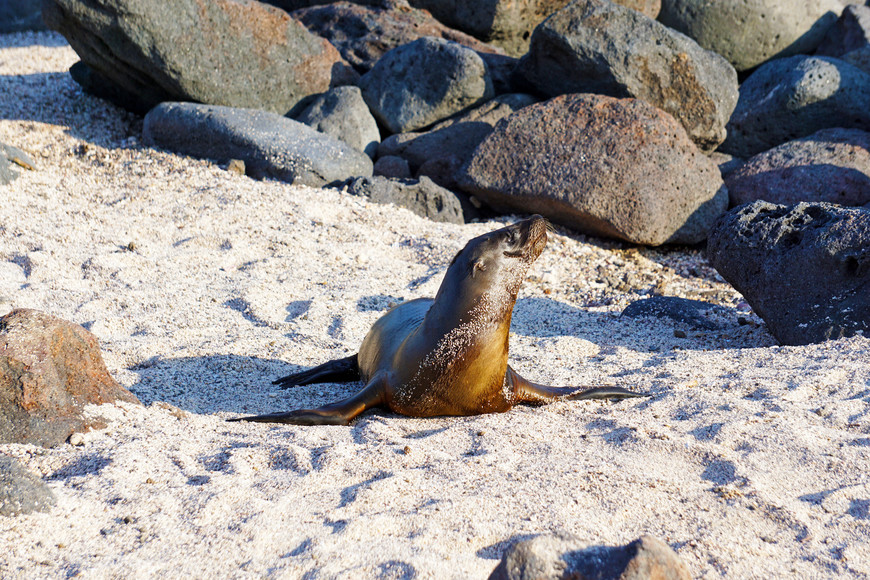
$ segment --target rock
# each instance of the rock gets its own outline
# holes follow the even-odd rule
[[[851,51],[843,56],[842,60],[852,65],[866,73],[870,74],[870,46]]]
[[[863,208],[847,208],[825,203],[802,203],[792,206],[774,205],[763,200],[734,209],[720,218],[710,233],[707,244],[708,258],[717,271],[742,294],[781,345],[801,345],[820,342],[862,332],[870,337],[870,211]]]
[[[347,2],[335,3],[296,10],[291,14],[312,32],[326,39],[338,49],[344,59],[352,65],[361,74],[368,72],[383,55],[390,50],[423,37],[439,38],[455,42],[481,53],[498,53],[502,51],[462,32],[446,27],[427,12],[407,6],[390,9]]]
[[[35,310],[17,309],[0,318],[0,443],[25,443],[52,447],[64,442],[74,432],[105,426],[98,421],[86,419],[82,414],[82,408],[88,404],[100,404],[118,401],[138,403],[137,398],[112,379],[105,367],[96,338],[80,326]]]
[[[761,199],[772,203],[791,205],[802,201],[835,203],[843,205],[856,206],[870,203],[870,133],[856,129],[835,129],[822,130],[809,136],[783,144],[755,156],[725,178],[732,206],[748,203]]]
[[[387,52],[371,70],[360,79],[359,86],[366,102],[377,119],[393,134],[422,128],[490,99],[494,95],[491,79],[483,60],[473,51],[453,42],[430,38],[422,38]]]
[[[589,546],[574,537],[545,535],[515,543],[505,551],[501,561],[490,576],[490,580],[588,579],[603,580],[689,580],[691,576],[686,566],[679,557],[667,544],[652,536],[644,536],[625,546],[618,547],[600,546]]]
[[[95,72],[137,98],[128,108],[135,110],[147,109],[164,101],[183,100],[239,107],[259,108],[281,114],[288,113],[303,97],[324,92],[333,86],[352,83],[357,75],[341,58],[337,50],[279,9],[249,0],[210,2],[183,0],[169,3],[156,0],[102,0],[98,3],[73,0],[43,0],[43,14],[47,25],[64,35],[84,63]]]
[[[5,156],[0,156],[0,185],[5,185],[11,182],[19,176],[12,168],[11,163],[7,160]]]
[[[244,161],[247,174],[256,178],[271,178],[318,187],[357,176],[370,176],[372,172],[372,161],[366,154],[343,142],[283,116],[263,111],[186,103],[163,103],[149,112],[144,121],[143,138],[146,144],[158,146],[177,153],[226,162],[234,158]]]
[[[856,4],[851,4],[846,7],[835,24],[829,28],[823,40],[816,50],[816,54],[823,56],[841,57],[850,52],[867,47],[870,43],[870,6],[864,6]]]
[[[45,30],[45,25],[42,18],[41,7],[39,3],[32,0],[0,0],[0,34],[6,34],[15,32]]]
[[[421,216],[437,222],[465,224],[461,202],[456,194],[437,185],[425,176],[419,180],[394,179],[378,176],[376,177],[363,177],[352,179],[348,184],[348,192],[354,195],[366,197],[375,203],[392,204],[408,209]]]
[[[70,67],[69,72],[74,81],[79,84],[86,93],[107,101],[119,107],[140,115],[145,115],[155,104],[148,94],[144,98],[138,94],[126,90],[119,85],[108,79],[88,66],[84,62],[80,61]]]
[[[604,0],[578,0],[556,12],[534,30],[528,54],[521,59],[516,72],[544,94],[551,96],[573,93],[595,93],[618,97],[631,97],[644,100],[669,113],[682,123],[692,140],[705,150],[712,151],[725,139],[725,126],[738,100],[737,73],[721,56],[703,49],[690,39],[637,12]]]
[[[747,158],[788,141],[809,135],[823,128],[840,127],[870,130],[870,75],[840,60],[828,57],[796,56],[769,62],[754,72],[740,87],[740,97],[735,110],[727,126],[728,137],[719,150],[740,157]]]
[[[498,124],[494,130],[477,148],[460,178],[461,187],[498,211],[542,214],[555,222],[585,233],[616,238],[639,244],[696,243],[703,240],[710,225],[727,208],[727,194],[715,163],[697,150],[678,122],[669,115],[647,103],[636,99],[617,99],[601,95],[572,94],[521,109]]]
[[[395,178],[406,179],[411,177],[412,175],[408,161],[400,157],[391,155],[379,157],[374,164],[374,175]]]
[[[718,166],[723,179],[732,172],[742,166],[745,162],[745,160],[728,154],[717,151],[710,154],[710,157]]]
[[[19,515],[28,514],[36,511],[43,512],[49,511],[56,502],[54,494],[44,481],[29,471],[17,460],[11,457],[0,455],[0,516],[13,517]]]
[[[430,12],[440,21],[449,26],[465,32],[503,48],[511,55],[520,56],[528,50],[529,39],[536,26],[548,16],[567,5],[570,0],[497,0],[486,2],[463,2],[455,0],[409,0],[412,5]],[[661,0],[617,0],[616,3],[642,12],[650,18],[655,19],[661,7]]]
[[[16,169],[23,168],[29,170],[35,169],[33,161],[26,152],[18,148],[0,143],[0,185],[4,185],[9,183],[18,177],[19,173]]]
[[[716,330],[724,328],[723,319],[734,318],[732,310],[707,302],[670,296],[654,296],[654,297],[638,300],[631,303],[622,311],[621,315],[630,318],[649,317],[659,319],[668,318],[675,322],[687,325],[693,328],[701,330]]]
[[[827,30],[836,20],[847,2],[839,0],[663,0],[659,20],[666,25],[691,37],[703,47],[722,55],[739,71],[749,70],[772,59],[802,53],[811,53],[821,42]]]
[[[362,97],[360,89],[354,86],[336,87],[319,96],[298,116],[296,120],[344,142],[374,158],[380,142],[380,133],[376,122]]]
[[[537,101],[534,97],[522,94],[510,94],[498,97],[461,115],[457,115],[439,123],[426,132],[412,132],[396,134],[384,140],[378,150],[378,155],[398,156],[407,160],[413,173],[417,174],[425,164],[427,173],[436,183],[454,190],[458,185],[456,178],[460,167],[469,160],[476,147],[489,135],[497,122],[516,111]]]

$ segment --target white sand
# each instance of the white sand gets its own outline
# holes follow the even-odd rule
[[[0,189],[0,315],[16,307],[36,308],[82,324],[99,337],[110,372],[146,405],[96,408],[111,421],[108,430],[86,434],[81,445],[44,449],[22,445],[0,445],[48,481],[58,500],[52,512],[0,519],[0,577],[389,578],[486,578],[511,540],[551,532],[568,532],[591,544],[622,545],[644,534],[655,534],[675,548],[697,578],[866,577],[870,572],[870,340],[861,337],[801,348],[778,347],[761,324],[737,325],[741,298],[715,275],[698,251],[641,249],[575,235],[557,234],[534,266],[516,305],[511,343],[512,366],[532,380],[559,385],[610,382],[653,393],[647,401],[561,403],[472,418],[411,419],[380,411],[367,413],[349,427],[302,427],[224,422],[226,417],[322,404],[352,393],[359,385],[316,385],[283,392],[269,384],[277,376],[355,352],[369,326],[393,301],[434,294],[451,256],[472,237],[512,220],[462,226],[434,224],[398,208],[370,204],[344,193],[256,181],[228,173],[213,163],[179,157],[139,146],[140,120],[82,92],[65,71],[78,59],[56,34],[0,35],[0,141],[30,151],[39,167]],[[619,319],[618,312],[638,295],[619,292],[596,280],[629,275],[638,287],[732,306],[725,330],[674,338],[674,322]]]

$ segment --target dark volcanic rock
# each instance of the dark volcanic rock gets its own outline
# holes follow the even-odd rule
[[[0,0],[0,34],[4,34],[32,30],[45,30],[45,25],[42,18],[40,2],[32,0]]]
[[[337,3],[300,9],[293,12],[292,16],[300,21],[312,32],[330,41],[347,61],[360,73],[368,72],[381,57],[388,51],[422,37],[440,38],[458,43],[481,53],[497,53],[501,50],[469,35],[444,26],[427,12],[405,6],[389,9],[346,2]]]
[[[725,177],[732,206],[739,205],[761,199],[772,203],[791,205],[802,201],[813,202],[826,202],[854,206],[870,203],[870,133],[856,129],[836,129],[823,130],[804,138],[786,143],[752,157],[743,165]]]
[[[348,193],[366,197],[375,203],[392,204],[408,209],[421,216],[434,221],[460,224],[465,223],[461,201],[456,194],[439,186],[424,176],[420,180],[394,179],[379,176],[375,177],[362,177],[351,180],[348,185]]]
[[[12,517],[37,511],[44,512],[49,510],[56,502],[54,494],[44,481],[26,469],[14,458],[0,455],[0,516]]]
[[[769,62],[754,72],[740,87],[740,97],[735,110],[727,126],[728,137],[719,149],[736,156],[747,158],[785,142],[812,134],[823,128],[840,127],[870,130],[870,75],[844,61],[828,57],[795,56]]]
[[[716,164],[695,147],[680,124],[669,115],[642,101],[631,99],[616,99],[601,95],[575,94],[560,97],[521,109],[497,125],[495,129],[478,147],[460,179],[463,189],[499,211],[542,214],[555,222],[583,232],[651,245],[670,243],[696,243],[703,240],[710,225],[727,207],[727,195]]]
[[[827,30],[837,19],[848,1],[830,0],[663,0],[659,20],[668,26],[685,34],[694,39],[703,47],[721,54],[739,71],[751,69],[771,59],[802,53],[810,53],[819,45]]]
[[[273,178],[317,187],[357,176],[370,176],[372,172],[372,161],[366,154],[343,142],[283,116],[263,111],[186,103],[163,103],[149,112],[144,121],[143,136],[145,142],[177,153],[226,162],[232,159],[244,160],[247,174],[256,178]]]
[[[527,540],[517,542],[505,551],[499,564],[490,576],[489,580],[559,580],[580,579],[611,580],[689,580],[691,576],[686,566],[679,557],[667,544],[652,536],[644,536],[625,546],[616,547],[602,546],[589,546],[576,538],[561,536],[540,536]]]
[[[407,160],[412,172],[429,176],[442,186],[453,189],[458,186],[456,179],[459,168],[467,162],[476,148],[492,131],[496,123],[521,108],[537,102],[535,98],[525,94],[508,94],[496,98],[479,107],[441,122],[434,126],[429,131],[420,133],[410,132],[393,135],[382,142],[378,150],[378,155],[402,157]]]
[[[851,4],[846,7],[837,22],[829,28],[824,39],[817,49],[816,54],[823,56],[842,57],[848,53],[870,45],[870,6],[864,6],[856,4]]]
[[[108,403],[118,400],[137,403],[136,397],[113,380],[105,368],[96,338],[80,326],[34,310],[18,309],[0,318],[0,443],[27,443],[46,446],[62,444],[73,432],[87,430],[103,424],[86,420],[82,415],[84,405]]]
[[[389,131],[396,133],[423,128],[461,111],[489,100],[494,94],[490,75],[482,59],[475,52],[456,43],[441,39],[422,38],[392,50],[383,56],[373,68],[360,79],[359,86],[366,101],[375,116]]]
[[[668,318],[675,322],[685,324],[697,329],[706,330],[714,330],[724,328],[720,320],[734,314],[731,310],[711,303],[670,296],[654,296],[654,297],[638,300],[631,303],[622,311],[621,315],[631,318],[650,317],[659,319]]]
[[[301,114],[297,116],[296,120],[346,143],[372,157],[376,154],[380,140],[380,133],[376,122],[363,99],[359,88],[354,86],[344,86],[335,88],[315,98]]]
[[[556,12],[535,29],[528,54],[520,62],[516,71],[543,93],[550,96],[572,93],[596,93],[644,100],[669,113],[682,123],[691,139],[704,150],[713,151],[725,138],[725,126],[738,100],[737,74],[729,63],[717,54],[702,48],[692,40],[637,12],[604,0],[578,0]]]
[[[374,175],[395,178],[401,178],[403,179],[410,178],[412,175],[408,161],[400,157],[391,155],[387,155],[378,158],[374,164]]]
[[[261,109],[284,114],[306,96],[321,93],[336,85],[352,83],[357,75],[328,42],[312,33],[281,10],[251,0],[219,0],[212,2],[189,0],[166,2],[154,0],[43,0],[43,13],[47,24],[64,35],[87,66],[138,99],[129,108],[139,110],[152,107],[164,101],[181,100]]]
[[[794,206],[784,206],[758,201],[733,210],[718,220],[708,238],[707,251],[709,259],[718,272],[742,294],[781,344],[798,345],[820,342],[862,332],[870,336],[870,211],[863,208],[846,208],[824,203],[801,203]]]

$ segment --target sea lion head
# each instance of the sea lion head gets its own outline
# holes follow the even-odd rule
[[[511,311],[520,287],[529,267],[540,255],[548,241],[549,222],[538,214],[530,218],[474,238],[455,256],[446,274],[435,301],[450,300],[460,309],[470,310],[475,307],[486,306],[492,316],[497,317]]]

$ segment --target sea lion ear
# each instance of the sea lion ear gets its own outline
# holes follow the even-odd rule
[[[481,272],[486,270],[486,265],[484,261],[483,260],[479,260],[474,263],[472,270],[472,277],[474,277],[478,272],[479,271]]]

